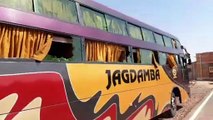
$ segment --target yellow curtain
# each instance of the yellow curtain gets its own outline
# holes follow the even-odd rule
[[[141,58],[140,49],[136,49],[137,59],[137,63],[141,63]]]
[[[106,58],[108,58],[108,62],[119,62],[119,60],[121,56],[122,51],[125,51],[125,48],[122,47],[117,45],[109,44],[107,46],[107,53],[108,57]]]
[[[176,67],[177,67],[177,63],[175,59],[175,56],[170,54],[169,54],[167,59],[168,61],[168,63],[171,68]]]
[[[92,61],[109,62],[119,62],[119,60],[121,56],[122,51],[125,51],[125,48],[121,46],[117,45],[109,44],[101,42],[91,41],[87,40],[86,43],[86,60],[88,61]]]
[[[53,36],[44,32],[41,32],[37,30],[32,30],[24,28],[7,25],[0,24],[0,58],[31,58],[40,61],[42,61],[48,53],[50,49],[53,37]]]
[[[98,61],[105,62],[106,60],[106,56],[107,58],[106,54],[107,48],[106,49],[106,44],[104,43],[91,41],[87,41],[86,44],[86,60],[89,61]]]

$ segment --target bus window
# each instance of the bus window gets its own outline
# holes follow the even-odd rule
[[[61,20],[74,23],[78,23],[77,11],[76,7],[75,2],[73,2],[69,0],[34,0],[34,2],[35,12],[37,13],[51,17],[57,18]],[[19,0],[21,1],[23,0]]]
[[[84,24],[85,26],[97,28],[103,30],[105,30],[106,32],[107,28],[105,19],[104,14],[101,13],[85,7],[81,6],[82,13]]]
[[[177,44],[175,40],[173,38],[172,40],[172,44],[173,48],[176,48],[177,50]]]
[[[164,36],[163,37],[165,44],[165,46],[168,47],[172,48],[173,47],[172,43],[172,39],[168,37]]]
[[[134,63],[133,58],[133,53],[130,51],[132,51],[132,47],[128,46],[126,53],[127,55],[127,63]]]
[[[177,40],[176,39],[177,48],[180,49],[181,49],[181,45],[179,41]]]
[[[3,6],[4,6],[20,10],[33,12],[33,7],[32,0],[0,0],[0,5]]]
[[[165,53],[159,52],[159,64],[162,65],[166,65],[167,61],[167,54]]]
[[[130,35],[132,38],[142,40],[142,35],[141,28],[131,24],[127,24],[128,31]]]
[[[164,43],[164,41],[162,35],[155,33],[154,32],[154,36],[157,44],[164,46],[165,46]]]
[[[143,37],[144,41],[151,42],[151,43],[155,43],[155,41],[154,36],[152,31],[142,28]]]
[[[121,51],[120,58],[119,56],[118,62],[125,63],[127,62],[127,52],[125,51]]]
[[[158,64],[159,62],[159,55],[157,51],[153,51],[153,58],[154,56],[153,61],[153,65],[154,63],[154,59]]]
[[[186,65],[186,61],[184,57],[181,57],[180,61],[181,59],[181,65],[184,69]]]
[[[138,48],[134,48],[132,49],[133,57],[133,63],[141,63],[140,50]]]
[[[181,65],[180,56],[179,55],[175,55],[177,63],[177,64]]]
[[[109,15],[106,15],[107,27],[109,32],[117,34],[125,35],[126,37],[127,33],[126,25],[125,21],[122,20]]]
[[[0,35],[1,33],[0,42],[0,58],[14,58],[29,59],[33,59],[38,61],[42,61],[47,54],[50,48],[52,41],[53,37],[52,34],[50,34],[46,32],[38,30],[30,29],[22,27],[12,26],[13,25],[0,24]]]
[[[51,48],[48,54],[45,59],[45,60],[49,61],[60,62],[62,61],[67,62],[78,62],[82,61],[81,46],[81,42],[80,38],[76,37],[68,38],[58,37],[54,37],[51,47]]]
[[[128,48],[125,47],[120,45],[113,44],[107,43],[91,40],[86,40],[86,61],[91,62],[120,62],[125,63],[127,62],[127,58],[129,55]]]
[[[152,65],[153,63],[153,58],[152,60],[153,56],[153,52],[149,50],[140,49],[141,63],[145,65]]]

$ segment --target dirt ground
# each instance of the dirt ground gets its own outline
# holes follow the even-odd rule
[[[209,94],[212,89],[213,91],[213,81],[191,81],[190,86],[191,97],[190,97],[186,103],[182,104],[182,108],[180,108],[177,112],[176,116],[173,118],[169,118],[172,120],[183,120],[187,119],[186,116],[188,117],[190,115],[188,115],[193,108],[194,107],[204,98]]]
[[[209,94],[212,89],[213,91],[213,81],[191,81],[190,84],[190,91],[191,95],[189,99],[188,99],[186,103],[181,104],[180,107],[179,107],[175,117],[173,118],[169,118],[168,114],[166,113],[159,116],[153,119],[153,120],[157,119],[155,120],[188,120],[190,118],[191,114],[193,114],[194,113],[190,112],[194,110],[196,105],[200,102]]]

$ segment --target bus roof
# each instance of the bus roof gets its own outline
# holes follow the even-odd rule
[[[159,33],[161,34],[177,40],[179,39],[173,35],[170,34],[159,29],[149,25],[138,20],[124,14],[108,7],[104,5],[99,3],[92,0],[75,0],[75,1],[80,3],[80,4],[91,8],[104,13],[111,15],[124,20],[128,22],[136,25],[150,30],[154,32]]]
[[[0,17],[0,23],[3,23],[16,25],[31,28],[44,30],[53,33],[65,35],[72,35],[81,36],[88,39],[97,40],[118,44],[147,49],[164,52],[169,53],[179,54],[183,54],[183,51],[180,49],[175,49],[167,47],[163,47],[160,45],[140,40],[135,40],[128,36],[121,35],[117,34],[113,34],[109,32],[94,28],[90,27],[83,26],[78,23],[74,23],[66,22],[56,19],[51,18],[53,17],[48,17],[44,15],[37,14],[33,12],[27,12],[14,9],[0,6],[0,12],[2,13]],[[119,18],[131,23],[145,28],[151,30],[155,32],[169,37],[178,40],[173,36],[169,34],[158,29],[141,22],[125,15],[115,11],[100,4],[93,1],[89,1],[77,0],[75,1],[80,3],[80,5],[87,6],[94,9],[99,10],[106,13],[107,14],[119,17]]]

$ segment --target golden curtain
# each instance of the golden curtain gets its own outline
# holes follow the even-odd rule
[[[108,44],[107,47],[107,56],[108,54],[107,61],[110,62],[123,62],[118,60],[120,59],[120,58],[123,50],[124,52],[125,50],[126,49],[118,45]]]
[[[177,67],[177,63],[175,59],[175,56],[170,54],[169,54],[167,59],[168,63],[171,68],[176,67]]]
[[[106,44],[104,43],[99,42],[87,41],[86,44],[86,60],[89,61],[102,61],[102,62],[106,61],[106,56],[107,58],[106,53]]]
[[[140,49],[136,49],[137,59],[137,63],[141,63],[141,61],[142,57],[141,59]]]
[[[34,59],[39,61],[43,60],[48,53],[50,49],[53,37],[52,35],[36,30],[32,30],[25,28],[17,27],[8,25],[4,25],[0,24],[0,58],[29,58]]]
[[[121,46],[117,45],[109,44],[101,42],[91,41],[86,41],[86,60],[88,61],[92,61],[109,62],[119,62],[119,60],[121,56],[122,51],[125,51],[125,48]]]

